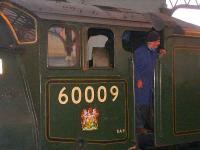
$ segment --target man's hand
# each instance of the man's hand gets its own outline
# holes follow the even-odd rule
[[[167,54],[167,51],[164,49],[160,49],[159,52],[161,57]]]
[[[137,86],[139,89],[143,88],[143,84],[142,80],[138,80],[137,82]]]

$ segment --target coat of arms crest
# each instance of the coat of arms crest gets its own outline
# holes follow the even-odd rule
[[[83,109],[81,113],[81,120],[82,130],[84,131],[88,131],[97,130],[98,128],[99,116],[99,112],[96,108],[92,109],[93,108],[89,108],[87,109]]]

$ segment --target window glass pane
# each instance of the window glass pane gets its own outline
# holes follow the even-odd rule
[[[79,49],[78,45],[79,45],[78,35],[76,34],[78,33],[76,30],[69,27],[51,27],[48,32],[48,66],[57,67],[76,67],[80,66],[80,62]]]
[[[112,31],[108,29],[101,29],[95,28],[91,28],[88,30],[88,34],[87,53],[87,63],[89,64],[89,68],[96,67],[96,68],[101,67],[114,67],[114,35]]]
[[[12,8],[8,8],[7,6],[3,7],[1,9],[2,13],[3,11],[4,18],[5,16],[10,25],[11,29],[14,33],[18,41],[18,42],[22,43],[31,42],[35,42],[37,39],[36,23],[35,19],[31,16],[13,7]]]
[[[131,52],[133,51],[143,44],[145,44],[145,42],[146,32],[136,31],[130,31],[128,30],[124,32],[122,36],[122,42],[123,48],[127,51],[131,51]]]
[[[14,44],[13,37],[13,36],[9,28],[4,19],[0,16],[0,45],[4,47],[9,47],[9,46]]]

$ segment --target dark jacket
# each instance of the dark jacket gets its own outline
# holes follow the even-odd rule
[[[136,104],[149,104],[152,98],[153,83],[155,66],[156,65],[156,61],[158,57],[158,51],[156,50],[150,50],[145,44],[137,49],[136,50],[134,54],[135,62],[134,60],[135,66],[135,71],[134,69],[135,77],[135,92]],[[143,84],[143,88],[139,89],[138,87],[137,89],[137,82],[138,80],[142,80]]]

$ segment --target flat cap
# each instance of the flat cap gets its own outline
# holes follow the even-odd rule
[[[158,32],[154,31],[150,31],[147,35],[147,39],[146,37],[147,42],[151,42],[155,41],[160,40],[160,36]]]

